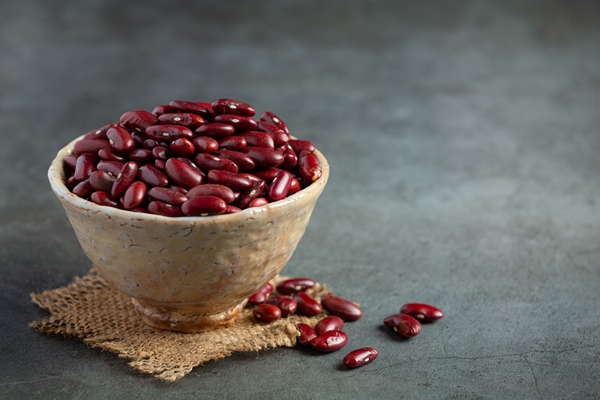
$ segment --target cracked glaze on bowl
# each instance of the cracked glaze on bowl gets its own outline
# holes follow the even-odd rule
[[[205,217],[185,217],[173,218],[149,214],[132,212],[98,205],[72,194],[65,185],[63,158],[70,153],[77,138],[59,151],[48,172],[50,184],[65,210],[83,250],[102,276],[112,285],[131,297],[137,312],[146,323],[157,328],[186,332],[194,332],[212,329],[232,323],[249,296],[277,274],[288,262],[304,233],[315,205],[326,184],[329,172],[327,161],[321,153],[316,151],[323,170],[323,176],[305,189],[283,200],[260,207],[246,209],[234,214]]]

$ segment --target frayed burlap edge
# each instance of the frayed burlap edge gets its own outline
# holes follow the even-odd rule
[[[173,382],[185,376],[195,367],[201,365],[207,361],[221,359],[237,351],[255,351],[277,347],[294,347],[299,332],[295,325],[301,322],[314,326],[324,315],[310,317],[291,315],[268,324],[259,322],[254,318],[250,307],[245,308],[240,314],[235,323],[225,328],[207,332],[189,334],[157,330],[144,324],[135,312],[129,297],[110,286],[94,269],[85,276],[76,278],[69,286],[30,294],[34,303],[52,314],[48,319],[33,322],[29,325],[42,333],[74,336],[91,346],[117,353],[119,357],[131,360],[128,364],[139,371],[150,374],[164,381]],[[325,285],[317,284],[306,292],[317,299],[330,292]],[[286,278],[278,276],[271,282],[275,284]]]

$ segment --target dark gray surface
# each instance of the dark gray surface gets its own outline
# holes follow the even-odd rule
[[[598,2],[427,2],[272,1],[238,4],[210,1],[136,4],[120,1],[5,1],[0,2],[0,317],[0,398],[88,399],[103,398],[334,398],[600,398],[600,7]],[[208,101],[221,97],[237,98],[281,115],[296,136],[313,140],[331,162],[331,177],[304,237],[284,274],[308,276],[331,285],[337,294],[362,303],[365,318],[346,326],[351,341],[343,351],[321,356],[291,348],[235,355],[200,367],[173,385],[135,372],[117,355],[88,348],[78,340],[35,333],[27,323],[48,316],[29,301],[29,293],[64,285],[90,268],[62,209],[48,186],[45,173],[56,151],[73,138],[116,119],[127,109],[148,109],[173,99]],[[442,307],[447,316],[410,341],[399,340],[382,326],[382,320],[408,301],[425,301]],[[339,367],[346,350],[367,345],[379,348],[381,355],[374,364],[350,372]]]

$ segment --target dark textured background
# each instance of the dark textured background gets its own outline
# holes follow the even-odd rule
[[[103,398],[304,398],[529,398],[600,398],[600,4],[592,1],[412,2],[327,1],[165,2],[0,0],[0,398],[88,399]],[[173,99],[208,101],[221,97],[236,98],[281,115],[296,136],[313,140],[331,163],[331,177],[306,233],[284,273],[328,282],[337,294],[362,303],[365,318],[346,326],[351,342],[340,352],[319,356],[288,348],[237,355],[201,366],[175,384],[165,384],[133,371],[124,360],[69,338],[44,336],[27,327],[30,321],[48,316],[29,301],[29,293],[64,285],[90,268],[61,207],[47,184],[46,171],[56,152],[73,138],[115,120],[127,109],[149,109]],[[410,341],[399,340],[381,325],[382,320],[408,301],[425,301],[442,307],[447,316]],[[367,345],[380,349],[377,362],[350,372],[339,367],[346,350]]]

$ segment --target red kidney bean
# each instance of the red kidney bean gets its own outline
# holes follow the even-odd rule
[[[154,125],[147,128],[145,132],[148,137],[155,140],[159,141],[167,141],[174,140],[182,138],[192,139],[194,136],[193,132],[188,128],[183,126],[177,125]]]
[[[254,187],[254,185],[259,183],[259,182],[263,180],[252,174],[239,172],[238,175],[246,177],[251,180],[252,183]]]
[[[185,157],[192,157],[195,153],[195,147],[193,143],[188,139],[184,138],[180,138],[175,140],[169,144],[169,148],[178,156]]]
[[[156,169],[162,172],[164,172],[166,171],[165,164],[166,164],[164,160],[158,159],[157,158],[154,162],[154,165]]]
[[[298,180],[294,178],[293,178],[290,184],[290,187],[288,192],[288,196],[290,196],[296,193],[302,189],[300,184]]]
[[[219,146],[219,142],[212,138],[205,136],[198,136],[193,139],[192,142],[198,152],[207,153],[211,153],[218,150]]]
[[[107,140],[89,139],[83,139],[76,142],[73,149],[74,154],[79,155],[86,153],[98,154],[99,150],[104,149],[111,148],[111,144]]]
[[[288,127],[284,121],[272,112],[266,111],[260,115],[260,120],[263,121],[268,122],[273,124],[284,131],[285,133],[289,135],[290,131]]]
[[[163,187],[154,187],[148,190],[147,195],[153,200],[159,201],[167,204],[179,206],[189,199],[186,195],[175,190]]]
[[[196,102],[177,100],[169,102],[169,106],[175,111],[184,112],[196,114],[204,118],[208,118],[212,117],[212,111],[210,107],[209,103]]]
[[[262,195],[266,188],[266,183],[262,180],[252,185],[252,187],[241,194],[237,201],[237,206],[241,208],[245,208],[254,200],[258,197]]]
[[[284,318],[290,315],[295,313],[297,309],[297,302],[293,299],[287,296],[271,296],[266,299],[266,303],[274,305],[278,307],[281,311],[281,316]]]
[[[203,125],[196,129],[195,133],[202,136],[206,136],[219,139],[228,136],[233,135],[236,129],[232,125],[223,123],[209,123],[204,125]]]
[[[188,189],[201,184],[203,181],[203,175],[193,167],[178,159],[174,158],[169,158],[165,164],[165,170],[167,175],[177,184]]]
[[[140,181],[136,181],[131,184],[124,193],[123,200],[122,204],[125,209],[130,210],[137,207],[141,205],[145,198],[146,194],[146,185]]]
[[[217,115],[214,119],[214,123],[219,123],[228,124],[234,127],[234,131],[240,132],[256,130],[258,126],[256,121],[252,117],[248,117],[236,115],[223,114]]]
[[[150,186],[157,187],[165,187],[169,185],[169,180],[167,175],[156,168],[149,164],[141,166],[138,170],[138,179],[143,182]]]
[[[138,165],[134,162],[131,161],[124,164],[123,167],[117,176],[111,190],[111,197],[114,199],[118,199],[124,194],[126,190],[135,180],[137,176],[138,170]]]
[[[304,292],[300,292],[295,294],[293,298],[297,303],[297,309],[298,313],[308,316],[314,316],[319,314],[322,312],[322,308],[320,304],[310,296]]]
[[[139,164],[144,164],[148,163],[153,162],[154,158],[152,154],[151,150],[140,148],[139,148],[132,150],[128,155],[129,159],[138,163]]]
[[[214,156],[231,160],[237,166],[238,170],[249,170],[255,167],[255,163],[251,158],[244,154],[240,152],[232,150],[223,149],[212,153]]]
[[[100,161],[97,165],[97,170],[101,171],[105,171],[110,173],[114,176],[116,177],[119,173],[123,167],[124,163],[117,161]]]
[[[180,125],[185,126],[193,130],[205,123],[204,119],[200,116],[196,114],[190,113],[164,113],[158,116],[158,121],[162,124],[169,124]]]
[[[110,198],[109,194],[107,192],[101,191],[96,191],[92,193],[90,198],[92,202],[93,202],[99,205],[114,207],[118,207],[118,203]]]
[[[275,125],[271,123],[264,121],[260,121],[258,124],[258,129],[265,132],[270,135],[273,139],[275,148],[280,147],[286,145],[290,138],[289,135]]]
[[[110,144],[116,150],[122,153],[127,153],[134,149],[136,145],[135,141],[127,130],[118,126],[116,126],[109,129],[106,134]]]
[[[248,298],[248,301],[252,304],[260,304],[265,302],[267,298],[268,295],[273,292],[273,285],[268,282],[264,285],[257,291]]]
[[[263,197],[258,197],[251,201],[247,206],[247,208],[256,207],[260,207],[269,204],[269,203],[267,199]]]
[[[328,316],[320,320],[315,326],[315,330],[318,335],[320,335],[326,332],[334,330],[341,330],[344,325],[344,321],[339,317],[331,315],[333,316]]]
[[[288,170],[292,170],[296,167],[298,162],[298,158],[296,154],[293,150],[287,149],[283,151],[284,159],[283,163],[279,166],[283,169]]]
[[[222,214],[226,208],[226,204],[224,200],[218,197],[212,196],[200,196],[189,199],[181,205],[181,209],[184,214],[190,216],[205,216]]]
[[[299,292],[303,292],[315,285],[315,281],[308,278],[293,278],[285,280],[279,283],[276,287],[277,291],[283,294],[291,295]]]
[[[284,155],[275,150],[267,148],[259,147],[247,147],[242,150],[243,153],[252,158],[258,168],[266,169],[276,167],[283,163]]]
[[[78,156],[74,155],[75,154],[71,154],[64,157],[64,164],[68,167],[73,170],[76,168],[76,164],[77,162]]]
[[[251,174],[263,180],[268,184],[271,184],[273,180],[282,170],[277,168],[270,168],[268,169],[260,170],[256,170],[250,171]]]
[[[187,195],[188,191],[188,190],[180,186],[171,184],[173,185],[171,185],[168,186],[168,189],[176,191]]]
[[[202,175],[203,179],[203,182],[206,176],[205,172],[200,168],[193,162],[189,159],[184,157],[177,157],[178,160],[183,162],[189,166],[190,166],[195,170]]]
[[[326,295],[321,300],[321,304],[326,311],[333,315],[335,315],[349,321],[354,321],[360,319],[362,316],[362,310],[358,306],[351,302],[347,300],[337,296],[331,295]]]
[[[384,320],[384,324],[392,329],[400,335],[404,337],[413,337],[417,335],[421,332],[421,324],[418,320],[411,316],[407,314],[400,313],[388,317]]]
[[[227,171],[223,170],[210,170],[207,174],[207,178],[210,183],[212,183],[224,185],[234,190],[246,190],[252,188],[252,183],[250,179],[246,177]]]
[[[259,131],[248,131],[238,135],[246,140],[247,146],[256,147],[263,147],[267,148],[274,149],[275,147],[273,139],[270,135],[265,132]]]
[[[297,339],[300,344],[305,346],[309,345],[311,340],[318,336],[317,335],[315,331],[310,325],[303,323],[299,323],[296,325],[300,333],[300,334]]]
[[[204,170],[223,170],[228,171],[232,173],[238,173],[238,166],[232,161],[228,159],[215,156],[211,154],[203,153],[198,153],[194,158],[195,163]]]
[[[227,204],[225,211],[224,210],[223,214],[231,214],[236,213],[242,211],[239,207],[234,206],[230,204]]]
[[[151,151],[154,158],[159,159],[165,161],[172,156],[172,152],[166,147],[159,145],[152,149]]]
[[[72,193],[84,199],[89,197],[94,191],[94,190],[91,185],[89,179],[85,179],[84,181],[80,182],[72,189]]]
[[[269,187],[267,191],[267,197],[270,202],[273,202],[281,200],[287,197],[293,176],[290,172],[283,170],[276,176]]]
[[[144,110],[134,110],[125,112],[120,118],[119,121],[120,125],[128,129],[136,130],[142,132],[147,128],[158,123],[158,120],[156,116]]]
[[[229,136],[224,138],[223,138],[218,141],[219,147],[220,149],[239,150],[243,149],[247,146],[247,142],[245,138],[241,136]]]
[[[326,353],[335,351],[340,349],[346,345],[348,340],[348,336],[344,332],[340,330],[331,330],[315,337],[309,343],[312,348],[321,352]]]
[[[349,368],[356,368],[367,364],[373,361],[378,357],[378,352],[375,348],[369,347],[364,347],[352,351],[345,356],[343,360],[344,365]]]
[[[98,151],[98,154],[99,158],[105,161],[112,161],[125,162],[126,160],[125,156],[124,156],[113,150],[108,148],[103,148]]]
[[[151,150],[156,147],[159,146],[159,142],[153,139],[147,139],[143,142],[142,147],[146,149]]]
[[[415,318],[421,322],[431,322],[439,319],[443,317],[444,313],[439,309],[430,305],[422,303],[409,303],[402,306],[400,310],[400,313],[408,314]]]
[[[315,151],[315,147],[313,143],[311,141],[307,140],[294,139],[290,139],[287,144],[291,147],[296,154],[299,154],[302,150],[312,153]]]
[[[115,124],[108,124],[103,127],[99,129],[91,131],[84,135],[82,139],[94,139],[107,140],[106,133],[109,128],[114,126],[118,126]]]
[[[148,140],[148,138],[144,133],[137,131],[133,130],[135,131],[131,132],[131,136],[135,142],[137,146],[143,146],[144,141]]]
[[[180,207],[158,201],[153,201],[148,204],[148,212],[152,214],[160,215],[170,217],[179,217],[184,215],[182,212]]]
[[[302,152],[298,159],[298,169],[300,173],[301,177],[309,181],[316,181],[322,176],[322,172],[318,158],[315,154],[306,152]]]
[[[215,114],[229,114],[249,117],[253,117],[256,113],[256,111],[253,107],[246,103],[240,101],[224,98],[222,98],[215,101],[211,104],[213,110]]]
[[[75,186],[80,182],[78,181],[71,175],[67,180],[66,183],[67,188],[72,191]]]
[[[97,170],[92,173],[89,178],[90,184],[95,191],[110,192],[114,183],[116,179],[115,176],[108,172],[104,171]]]
[[[174,113],[178,111],[177,109],[168,105],[158,105],[153,109],[152,114],[159,116],[166,113]]]
[[[95,162],[95,158],[91,153],[86,153],[79,156],[77,160],[73,176],[77,181],[82,181],[90,177],[90,176],[96,169]]]
[[[226,186],[217,184],[211,184],[209,183],[196,186],[190,189],[187,193],[187,198],[192,198],[200,196],[213,196],[218,197],[222,199],[228,204],[235,200],[235,195],[232,189]]]
[[[263,303],[255,306],[253,310],[253,314],[255,318],[261,321],[270,323],[280,318],[281,316],[281,310],[277,307],[273,305]]]

